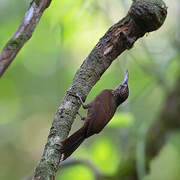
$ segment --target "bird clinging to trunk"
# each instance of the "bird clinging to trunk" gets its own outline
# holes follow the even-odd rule
[[[83,108],[88,110],[87,117],[81,119],[85,120],[84,121],[84,125],[72,135],[61,142],[62,146],[60,150],[63,155],[63,159],[61,160],[64,160],[70,156],[80,145],[85,139],[95,134],[97,134],[103,130],[103,129],[112,118],[114,115],[118,106],[124,102],[128,97],[129,96],[128,79],[128,70],[127,72],[123,83],[113,90],[114,89],[106,89],[100,92],[100,94],[96,96],[96,98],[88,104],[84,105],[82,100],[80,96],[78,94],[74,94],[70,93],[72,95],[78,98],[82,104]]]

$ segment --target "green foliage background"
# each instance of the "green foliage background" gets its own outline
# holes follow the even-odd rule
[[[111,25],[123,17],[126,13],[132,1],[122,0],[53,0],[51,6],[47,9],[42,18],[32,37],[20,52],[0,81],[0,179],[6,180],[15,179],[20,179],[32,172],[41,156],[52,121],[56,110],[61,101],[66,90],[71,83],[75,73],[85,58]],[[135,148],[137,159],[137,167],[139,174],[139,179],[148,180],[180,180],[180,146],[178,141],[179,135],[175,134],[170,142],[163,148],[158,157],[153,160],[151,167],[151,173],[145,177],[144,166],[144,156],[143,156],[146,133],[152,122],[158,119],[158,114],[161,110],[167,93],[173,88],[179,73],[179,50],[175,44],[180,41],[179,32],[180,27],[178,23],[180,15],[179,12],[180,6],[178,0],[171,1],[165,0],[168,7],[168,16],[163,27],[159,30],[149,34],[135,44],[134,48],[122,54],[103,75],[101,79],[91,91],[86,102],[90,102],[102,89],[116,87],[122,80],[128,68],[130,75],[129,85],[130,89],[130,96],[126,103],[121,106],[113,119],[100,135],[95,136],[87,140],[72,156],[76,158],[88,159],[105,174],[112,175],[116,174],[125,154]],[[31,1],[7,0],[0,0],[0,45],[1,49],[16,30],[30,2]],[[95,179],[91,171],[86,166],[78,165],[67,169],[63,169],[57,179],[62,180],[93,180]],[[73,125],[72,132],[74,132],[82,123],[77,116],[77,119]],[[80,110],[81,114],[85,115],[86,111]]]

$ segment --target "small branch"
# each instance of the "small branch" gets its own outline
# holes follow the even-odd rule
[[[161,0],[155,1],[157,0],[140,0],[133,3],[126,17],[121,20],[110,28],[106,33],[100,40],[95,47],[84,61],[80,68],[76,73],[73,82],[68,91],[73,93],[77,93],[81,96],[84,101],[92,88],[111,64],[124,50],[132,48],[133,45],[137,39],[141,37],[147,32],[153,31],[158,29],[163,23],[166,17],[167,12],[165,4]],[[61,156],[59,149],[61,146],[61,141],[68,136],[72,124],[74,120],[78,110],[80,106],[78,99],[72,96],[67,92],[60,106],[57,111],[50,131],[44,151],[40,161],[35,170],[34,176],[33,180],[54,180],[55,176],[60,164]]]
[[[61,164],[61,168],[59,169],[70,167],[68,166],[80,165],[78,164],[83,165],[89,168],[93,173],[95,177],[95,179],[103,179],[101,178],[105,177],[96,166],[89,161],[88,160],[80,159],[79,160],[73,159],[69,159],[65,161],[64,160]]]
[[[45,9],[48,8],[51,2],[51,0],[33,0],[30,5],[20,25],[17,30],[13,36],[7,43],[3,49],[0,55],[0,77],[1,77],[11,63],[18,53],[23,46],[31,37],[42,15]]]
[[[180,123],[179,119],[180,115],[180,90],[180,78],[179,76],[177,83],[172,92],[169,93],[167,97],[164,105],[159,117],[157,121],[155,121],[153,125],[150,129],[148,135],[146,145],[146,151],[148,159],[148,162],[154,158],[165,144],[172,133],[178,131],[180,128]]]

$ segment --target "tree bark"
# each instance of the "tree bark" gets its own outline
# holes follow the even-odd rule
[[[24,45],[31,37],[42,15],[45,9],[48,8],[51,2],[51,0],[33,0],[30,5],[20,25],[17,30],[14,34],[13,36],[7,43],[0,54],[0,77],[2,76],[8,67],[14,59],[20,50]]]

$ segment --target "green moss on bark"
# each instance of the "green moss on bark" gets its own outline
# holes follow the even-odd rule
[[[21,35],[17,38],[13,39],[12,37],[12,39],[7,42],[9,43],[7,43],[5,48],[16,49],[18,45],[19,46],[20,46],[22,41],[23,41],[25,37],[24,36],[23,34]]]

